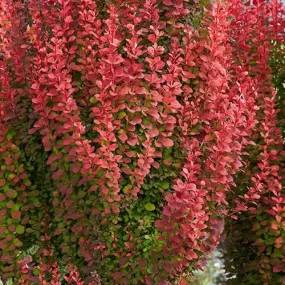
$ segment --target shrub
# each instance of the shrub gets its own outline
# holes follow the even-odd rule
[[[232,0],[217,2],[200,13],[208,3],[196,4],[186,0],[106,1],[96,5],[96,1],[86,0],[5,1],[1,2],[0,22],[1,49],[0,128],[0,210],[1,215],[0,238],[1,259],[0,271],[4,280],[10,279],[23,284],[58,284],[62,282],[80,284],[185,284],[183,272],[201,267],[205,256],[219,244],[225,219],[243,211],[255,219],[262,210],[262,219],[271,224],[276,243],[281,249],[284,244],[282,228],[284,217],[284,199],[278,165],[282,143],[280,130],[276,126],[275,92],[271,86],[270,70],[268,66],[270,41],[281,32],[276,15],[280,8],[276,3],[270,4],[261,1],[251,4]],[[236,185],[235,176],[242,171],[246,172],[245,179],[250,188],[240,188],[234,191],[238,199],[231,195]],[[277,267],[264,266],[261,272],[266,283],[270,273],[283,270],[280,255]],[[33,244],[39,248],[32,256],[25,253]],[[255,159],[253,165],[249,167],[246,151]]]

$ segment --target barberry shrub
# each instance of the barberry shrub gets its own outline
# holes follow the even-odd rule
[[[272,85],[269,65],[271,42],[282,39],[284,26],[281,5],[260,0],[252,2],[235,0],[195,3],[188,0],[94,1],[90,0],[2,0],[0,8],[0,125],[0,274],[3,280],[12,279],[17,284],[129,284],[187,284],[191,270],[201,268],[206,255],[219,245],[227,219],[246,215],[264,228],[262,236],[269,230],[274,238],[273,244],[280,252],[279,256],[263,253],[271,246],[265,241],[257,237],[255,243],[259,250],[260,275],[265,284],[277,284],[284,271],[284,189],[282,185],[282,139],[278,123],[275,99],[276,93]],[[31,254],[29,249],[35,245],[37,250]]]
[[[240,173],[236,178],[237,187],[230,199],[232,206],[236,202],[234,198],[241,194],[247,200],[248,210],[243,212],[236,220],[228,220],[225,229],[226,241],[224,245],[225,251],[226,269],[231,278],[226,283],[230,285],[241,284],[285,284],[284,273],[284,190],[284,184],[285,154],[282,150],[282,138],[280,132],[282,130],[284,139],[284,43],[284,8],[276,6],[271,15],[272,19],[276,18],[276,24],[273,28],[274,37],[264,34],[266,27],[260,28],[269,18],[270,8],[263,3],[246,8],[251,12],[251,21],[247,21],[246,11],[235,5],[234,9],[240,9],[235,18],[236,24],[243,25],[243,30],[246,34],[246,39],[255,41],[263,52],[258,55],[254,53],[252,49],[257,47],[248,47],[240,45],[240,56],[244,61],[249,60],[247,69],[254,78],[263,85],[259,89],[264,88],[260,102],[258,113],[259,123],[256,124],[256,132],[253,137],[254,145],[247,149],[247,156],[243,157],[247,167],[244,173]],[[276,96],[279,110],[273,111],[273,106]],[[273,81],[276,91],[272,89],[270,81]],[[271,86],[266,91],[266,86]],[[254,27],[259,27],[256,31]],[[266,85],[262,84],[267,81]]]

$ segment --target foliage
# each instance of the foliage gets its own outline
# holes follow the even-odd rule
[[[56,0],[36,1],[2,0],[0,8],[0,77],[0,214],[0,270],[3,280],[11,278],[18,284],[59,284],[63,282],[70,284],[188,284],[184,272],[202,267],[204,258],[219,244],[226,218],[245,211],[251,221],[257,219],[264,229],[255,236],[259,251],[260,272],[265,285],[271,278],[278,283],[283,270],[281,253],[277,257],[273,251],[264,261],[267,239],[271,239],[276,249],[284,247],[284,199],[280,164],[282,143],[275,105],[276,94],[271,85],[269,62],[270,43],[281,30],[277,24],[282,21],[275,15],[282,7],[259,0],[250,5],[245,1],[232,0],[217,2],[200,14],[200,8],[210,3],[195,4],[187,0],[104,1],[80,0]],[[39,248],[32,256],[25,254],[33,244]],[[234,179],[241,176],[240,183]]]
[[[262,41],[264,47],[263,60],[269,62],[272,69],[273,82],[277,92],[276,96],[278,104],[280,121],[272,120],[272,112],[268,111],[270,101],[266,98],[268,103],[259,109],[258,114],[271,124],[256,124],[257,130],[260,130],[260,135],[255,134],[254,141],[259,143],[246,150],[249,154],[245,158],[247,168],[244,174],[238,175],[236,179],[237,186],[234,195],[243,195],[248,199],[248,194],[252,195],[249,211],[241,214],[236,221],[228,220],[225,233],[226,237],[225,249],[226,269],[231,278],[225,283],[230,285],[239,284],[284,284],[284,205],[284,167],[284,150],[282,153],[282,141],[280,130],[284,130],[284,84],[284,50],[282,43],[284,36],[284,9],[280,8],[280,14],[276,12],[275,17],[280,17],[279,26],[275,26],[273,39],[269,50],[269,38],[265,38],[263,34],[258,35],[249,22],[243,22],[244,25],[248,25],[247,30],[249,32],[248,39],[253,39],[257,42]],[[260,82],[268,81],[268,86],[271,79],[269,75],[270,67],[265,65],[261,60],[252,56],[252,61],[250,71],[255,78]],[[264,9],[262,5],[255,7],[251,7],[254,20],[256,24],[268,17]],[[240,57],[244,57],[245,51],[254,54],[245,47]],[[258,18],[257,8],[263,17]],[[239,10],[239,18],[242,16]],[[280,128],[276,128],[278,123]]]

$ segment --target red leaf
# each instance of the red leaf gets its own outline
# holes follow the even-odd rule
[[[174,145],[173,141],[171,139],[167,138],[163,138],[161,139],[160,140],[161,144],[165,147],[170,147]]]
[[[49,80],[50,78],[51,80],[56,78],[54,74],[53,73],[49,73],[48,76]]]
[[[143,120],[139,117],[137,117],[135,118],[129,122],[133,125],[140,124],[142,121]]]
[[[120,272],[116,272],[113,274],[113,278],[114,280],[118,280],[122,278],[122,273]]]
[[[16,211],[11,214],[13,215],[11,215],[13,219],[17,219],[21,217],[21,212],[20,211]]]

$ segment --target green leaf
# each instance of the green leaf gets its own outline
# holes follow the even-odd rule
[[[95,103],[97,101],[95,97],[91,97],[90,99],[90,103]]]
[[[11,209],[13,212],[19,210],[20,208],[20,204],[14,204],[12,208]]]
[[[154,211],[155,209],[155,205],[151,203],[146,203],[145,205],[145,209],[148,211]]]
[[[123,193],[126,194],[129,192],[129,187],[130,189],[129,185],[125,186],[123,189]]]
[[[165,181],[165,183],[164,181],[161,185],[161,187],[165,190],[169,189],[169,183]]]
[[[16,238],[16,240],[15,238],[13,242],[16,247],[21,247],[23,244],[20,240]]]
[[[15,230],[17,234],[23,234],[25,230],[25,227],[21,225],[17,225],[16,229]]]
[[[32,184],[30,180],[28,179],[24,179],[23,182],[24,185],[28,187],[30,187]]]
[[[123,119],[126,115],[127,114],[123,111],[122,111],[118,113],[118,119]]]
[[[41,269],[37,268],[33,270],[33,275],[38,276],[40,274],[40,270]]]
[[[9,139],[9,141],[16,135],[16,131],[12,129],[10,129],[7,134],[6,137],[8,141]]]
[[[82,190],[81,189],[78,193],[78,198],[80,199],[84,197],[85,197],[86,193],[86,191]]]

